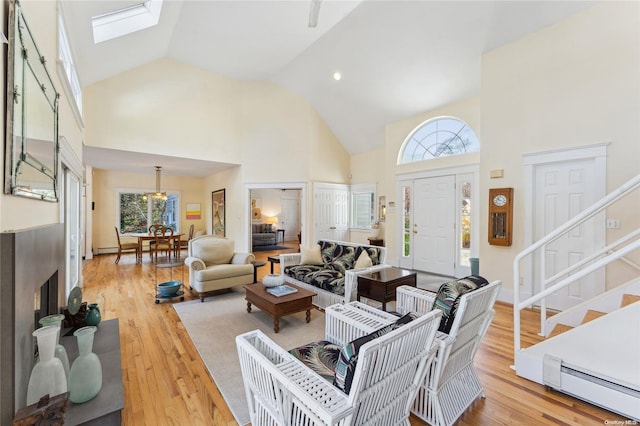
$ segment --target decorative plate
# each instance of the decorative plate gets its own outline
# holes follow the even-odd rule
[[[76,286],[71,291],[68,297],[68,305],[67,309],[71,315],[77,314],[82,304],[82,289]]]

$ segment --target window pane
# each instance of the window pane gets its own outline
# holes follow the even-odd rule
[[[446,156],[457,155],[472,152],[477,152],[479,149],[479,143],[477,137],[471,128],[462,121],[458,119],[450,117],[441,117],[423,123],[412,132],[404,143],[401,159],[401,163],[407,163]]]
[[[142,233],[148,231],[148,206],[147,201],[143,198],[143,194],[135,193],[120,193],[120,233]]]
[[[403,256],[410,256],[411,220],[410,213],[411,209],[410,196],[410,187],[404,187],[403,190]]]
[[[353,193],[354,200],[353,207],[354,205],[353,226],[356,228],[370,228],[374,217],[373,201],[374,195],[373,193]]]
[[[461,227],[460,258],[460,264],[463,266],[470,266],[469,257],[470,257],[471,237],[471,182],[464,182],[461,186],[461,215],[460,219]]]

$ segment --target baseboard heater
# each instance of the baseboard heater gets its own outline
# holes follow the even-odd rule
[[[636,421],[640,421],[640,414],[634,415],[599,402],[596,398],[587,397],[587,395],[581,394],[569,390],[563,385],[562,375],[569,376],[598,386],[611,392],[615,392],[619,397],[614,399],[618,400],[623,399],[633,399],[637,401],[635,407],[640,406],[640,390],[625,386],[580,370],[575,369],[563,364],[562,359],[545,354],[543,361],[543,384],[558,391],[586,401],[593,404],[630,418]]]

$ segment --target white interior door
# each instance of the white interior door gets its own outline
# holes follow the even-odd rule
[[[66,266],[67,270],[65,284],[65,298],[68,296],[72,288],[80,285],[81,275],[80,248],[81,239],[80,236],[80,180],[67,168],[63,168],[64,184],[64,206],[65,228]]]
[[[414,194],[413,217],[413,258],[414,268],[418,270],[451,276],[453,276],[455,271],[456,214],[455,203],[456,198],[455,185],[455,175],[415,179],[413,187]]]
[[[595,163],[592,159],[536,165],[534,173],[533,216],[533,236],[535,242],[595,202],[597,197],[594,193]],[[539,266],[544,255],[545,269],[545,277],[550,277],[590,255],[601,245],[599,228],[604,226],[602,217],[596,217],[575,228],[547,246],[545,252],[534,259],[534,281],[536,289],[540,290],[542,278]],[[604,291],[604,279],[600,272],[585,277],[547,297],[547,308],[563,310],[582,302]]]
[[[285,240],[297,240],[297,235],[300,230],[300,221],[299,212],[300,204],[299,199],[282,198],[282,202],[280,224],[278,224],[279,228],[284,229],[284,236]]]
[[[345,185],[318,184],[314,186],[314,216],[314,242],[323,239],[346,241],[348,240],[349,212],[349,188]]]

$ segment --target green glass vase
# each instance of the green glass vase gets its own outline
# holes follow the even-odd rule
[[[89,304],[87,312],[85,316],[85,324],[88,326],[97,326],[101,321],[101,314],[97,303]]]
[[[95,326],[86,326],[75,331],[73,335],[77,337],[79,355],[73,363],[71,367],[69,378],[69,390],[70,394],[69,399],[75,403],[83,403],[89,401],[97,395],[101,388],[102,384],[102,369],[100,361],[97,355],[92,351],[93,345],[94,335],[97,329]]]

